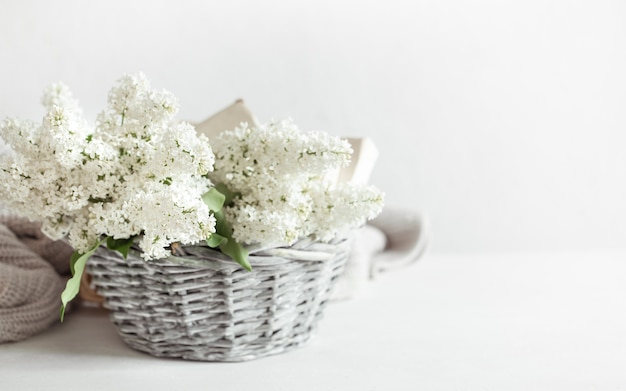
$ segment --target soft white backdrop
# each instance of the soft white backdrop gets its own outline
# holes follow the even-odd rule
[[[10,115],[37,119],[44,113],[38,104],[42,88],[51,82],[61,80],[69,84],[91,118],[103,107],[109,87],[124,73],[144,71],[156,85],[174,92],[181,102],[181,117],[197,122],[241,97],[261,121],[291,116],[303,129],[318,129],[348,136],[370,136],[378,145],[381,155],[371,181],[387,192],[388,205],[416,208],[430,216],[434,231],[432,251],[563,251],[626,248],[626,135],[626,3],[619,1],[494,1],[338,1],[320,0],[304,2],[281,0],[249,1],[45,1],[3,0],[0,4],[0,119]]]

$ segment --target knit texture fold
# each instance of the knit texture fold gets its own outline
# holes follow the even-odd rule
[[[52,241],[40,232],[40,224],[31,222],[23,218],[2,214],[0,218],[0,342],[19,341],[41,332],[59,320],[60,295],[64,288],[69,270],[69,260],[73,251],[69,245],[62,241]]]

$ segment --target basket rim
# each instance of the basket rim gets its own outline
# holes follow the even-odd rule
[[[282,244],[271,246],[263,246],[254,245],[245,247],[249,254],[249,261],[252,267],[279,265],[295,261],[308,262],[325,262],[333,260],[338,256],[350,251],[350,239],[347,235],[335,238],[329,242],[322,242],[313,237],[309,237],[301,239],[291,245]],[[129,258],[133,257],[152,265],[172,266],[176,265],[181,266],[200,267],[218,264],[235,268],[241,267],[229,257],[218,250],[208,246],[204,241],[193,245],[180,245],[188,255],[181,256],[173,254],[163,258],[147,261],[141,259],[142,251],[135,243],[129,250]],[[98,251],[113,252],[103,244]]]

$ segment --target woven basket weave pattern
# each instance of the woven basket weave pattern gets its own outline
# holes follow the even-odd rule
[[[193,360],[212,361],[243,361],[290,350],[305,343],[315,330],[333,285],[344,267],[349,251],[349,240],[340,240],[327,244],[304,240],[289,248],[276,248],[262,251],[249,255],[253,271],[249,273],[219,252],[203,246],[183,247],[189,255],[148,262],[143,261],[133,249],[126,260],[116,253],[101,247],[88,263],[88,269],[98,293],[105,298],[105,304],[111,311],[111,318],[122,338],[132,348],[160,357],[176,357]]]

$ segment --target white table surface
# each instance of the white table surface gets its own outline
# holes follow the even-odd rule
[[[317,335],[307,346],[291,352],[244,363],[207,363],[155,358],[129,349],[121,342],[104,312],[92,309],[83,309],[71,314],[64,323],[23,342],[0,345],[0,390],[419,390],[626,390],[626,253],[591,253],[587,254],[429,255],[409,268],[382,276],[370,284],[367,292],[358,299],[330,304]]]

